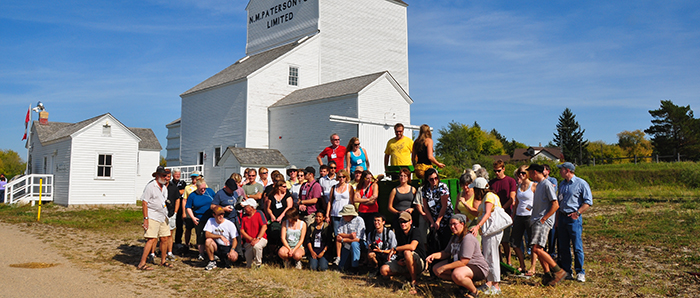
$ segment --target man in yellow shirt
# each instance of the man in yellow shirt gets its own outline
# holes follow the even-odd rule
[[[413,145],[413,141],[411,138],[403,136],[404,128],[402,123],[397,123],[394,127],[395,135],[396,137],[389,140],[385,149],[384,164],[385,172],[389,165],[389,161],[391,157],[391,166],[408,166],[412,165],[411,156]]]

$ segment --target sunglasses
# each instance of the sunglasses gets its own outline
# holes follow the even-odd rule
[[[337,169],[337,167],[328,167],[331,169]]]
[[[432,181],[437,181],[440,179],[436,177],[432,177],[427,180]]]
[[[338,176],[338,178],[346,178],[346,176]]]
[[[401,221],[398,221],[402,224],[410,222],[410,221],[399,220]]]
[[[527,173],[525,172],[518,172],[518,175],[527,175]]]
[[[260,175],[264,175],[268,174],[268,172],[260,172]]]
[[[360,143],[356,143],[353,145],[358,146],[360,145]]]
[[[337,141],[341,140],[338,138],[336,139],[332,139],[332,141]]]
[[[504,170],[502,169],[494,169],[494,172],[498,173]]]
[[[403,130],[395,130],[395,133],[403,133]]]

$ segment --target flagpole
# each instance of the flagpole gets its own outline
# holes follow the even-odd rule
[[[27,160],[26,164],[25,175],[29,175],[30,159],[31,138],[31,129],[30,125],[32,125],[32,116],[33,116],[31,112],[31,103],[29,106],[28,112],[30,115],[29,119],[29,123],[27,127],[27,155]]]

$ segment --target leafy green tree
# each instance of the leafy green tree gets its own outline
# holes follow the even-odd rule
[[[26,163],[20,157],[18,153],[12,150],[8,149],[9,150],[0,150],[0,173],[4,174],[8,181],[13,177],[20,174],[24,173],[26,167]]]
[[[456,167],[455,171],[461,174],[461,170],[467,167],[471,167],[473,161],[482,159],[484,156],[493,155],[501,155],[505,153],[502,143],[493,135],[481,129],[476,122],[473,127],[453,121],[449,123],[447,128],[442,128],[439,130],[440,136],[437,141],[435,155],[448,166]]]
[[[578,163],[584,163],[582,162],[588,158],[583,154],[587,152],[588,140],[583,139],[583,135],[586,129],[581,129],[580,124],[576,121],[575,116],[569,108],[566,108],[558,119],[559,121],[557,125],[556,124],[557,131],[554,135],[553,143],[557,145],[557,147],[561,148],[563,154],[566,161],[578,161]]]
[[[654,152],[660,155],[673,155],[680,154],[684,157],[692,160],[696,160],[700,159],[700,119],[695,119],[692,111],[689,106],[678,106],[669,100],[662,100],[660,108],[656,110],[648,110],[652,117],[652,126],[643,131],[651,136],[651,142],[654,148]]]
[[[627,156],[627,152],[618,145],[614,144],[607,144],[602,141],[594,141],[589,144],[588,149],[591,158],[595,158],[595,164],[612,164],[623,163],[627,161],[625,160],[619,159]]]
[[[651,156],[653,149],[651,142],[645,138],[645,133],[641,130],[637,130],[633,131],[624,131],[617,134],[618,138],[618,145],[626,152],[628,157],[638,157]]]
[[[512,157],[515,149],[522,148],[520,149],[528,148],[528,146],[523,143],[518,142],[513,139],[509,142],[506,137],[502,135],[495,129],[495,128],[491,130],[490,134],[494,136],[496,138],[503,144],[504,150],[506,154]]]
[[[159,165],[165,167],[167,166],[167,162],[165,158],[162,156],[160,156],[160,160]]]

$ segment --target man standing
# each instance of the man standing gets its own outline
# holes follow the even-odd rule
[[[236,226],[232,222],[225,218],[225,210],[220,206],[216,206],[213,210],[214,217],[209,219],[204,228],[206,239],[205,245],[209,262],[205,268],[206,271],[211,270],[217,267],[214,256],[216,254],[220,259],[224,261],[225,267],[229,267],[231,263],[235,262],[238,258],[238,253],[232,248],[236,247],[238,234]]]
[[[346,147],[340,145],[340,137],[335,133],[330,136],[331,146],[326,147],[317,157],[317,161],[319,166],[324,164],[322,160],[325,156],[328,158],[328,162],[335,161],[339,168],[339,169],[343,169],[344,165],[344,161],[346,153]]]
[[[166,207],[166,202],[168,194],[166,185],[167,183],[166,177],[170,172],[163,167],[159,165],[156,170],[152,175],[155,179],[148,183],[145,188],[141,198],[142,202],[142,210],[144,221],[142,225],[145,232],[144,236],[147,240],[143,252],[142,257],[137,267],[140,270],[152,270],[154,269],[146,265],[146,261],[153,246],[156,245],[158,238],[160,238],[161,261],[160,264],[166,267],[172,267],[172,265],[166,262],[166,255],[168,239],[170,232],[168,221],[168,211]]]
[[[262,211],[257,210],[257,202],[253,199],[248,199],[240,204],[244,207],[241,219],[241,229],[240,231],[242,239],[244,240],[245,256],[247,267],[250,268],[254,265],[256,268],[262,265],[263,248],[268,244],[266,232],[267,228],[267,221]]]
[[[256,182],[257,173],[255,169],[249,169],[246,174],[247,177],[246,184],[243,185],[243,188],[248,199],[254,199],[256,202],[259,210],[262,210],[262,193],[264,188],[261,184]]]
[[[571,253],[570,248],[573,244],[574,256],[574,266],[576,273],[576,280],[580,282],[585,282],[584,257],[582,238],[582,215],[593,203],[591,190],[589,184],[584,180],[574,175],[575,167],[571,162],[566,162],[558,166],[561,175],[564,179],[561,183],[559,189],[559,211],[557,217],[559,247],[558,245],[559,265],[571,276]]]
[[[530,179],[538,183],[534,196],[531,218],[530,217],[532,235],[531,240],[532,252],[537,255],[543,268],[544,276],[541,282],[546,285],[554,286],[564,278],[567,273],[559,267],[549,254],[545,252],[543,248],[546,244],[548,234],[554,223],[554,213],[558,210],[559,206],[553,185],[543,176],[544,166],[537,164],[532,164],[527,168]]]
[[[411,156],[413,145],[413,141],[411,138],[403,136],[404,130],[404,125],[398,122],[394,127],[395,137],[388,141],[385,149],[384,164],[385,172],[388,168],[389,164],[392,166],[412,166]]]
[[[499,197],[501,205],[508,215],[511,215],[512,211],[512,205],[516,196],[517,183],[513,178],[505,174],[505,163],[499,159],[493,163],[493,167],[496,177],[489,182],[491,188]],[[511,251],[509,243],[512,225],[503,230],[503,236],[501,240],[501,244],[503,248],[503,255],[501,257],[505,256],[507,265],[511,265]]]
[[[166,176],[168,196],[166,200],[166,207],[168,211],[168,221],[171,235],[168,242],[167,249],[167,253],[166,260],[173,262],[177,260],[173,254],[173,243],[174,243],[172,235],[175,232],[177,220],[177,214],[179,211],[180,195],[180,191],[177,185],[175,185],[171,179],[171,175],[170,173]],[[152,250],[156,249],[154,247]]]
[[[174,244],[178,246],[182,244],[182,237],[184,230],[183,226],[184,222],[183,214],[185,214],[182,202],[182,196],[184,192],[185,187],[187,186],[186,181],[181,180],[181,169],[175,168],[172,172],[172,179],[170,183],[175,186],[178,190],[177,199],[175,200],[176,204],[175,210],[176,214],[176,218],[175,223],[176,229],[175,233]]]
[[[305,214],[303,219],[307,224],[308,227],[315,222],[314,215],[317,210],[316,205],[319,199],[322,199],[323,195],[323,191],[321,186],[315,179],[315,169],[312,167],[306,167],[304,174],[306,181],[300,188],[299,203],[299,210],[301,214]]]
[[[547,247],[547,251],[553,259],[558,260],[557,249],[557,230],[558,226],[557,222],[557,218],[555,215],[555,222],[554,226],[550,231],[548,238]],[[553,185],[555,189],[557,189],[558,183],[556,178],[550,177],[551,167],[547,164],[543,164],[544,169],[543,173],[546,179],[550,181]]]
[[[412,225],[412,217],[410,213],[404,211],[399,216],[399,229],[396,234],[397,247],[395,249],[396,258],[381,267],[380,272],[382,276],[405,275],[411,279],[412,294],[415,294],[415,286],[417,281],[417,277],[421,274],[425,267],[425,258],[427,257],[426,238],[424,232]]]
[[[321,176],[318,181],[321,186],[323,190],[323,198],[325,199],[326,203],[329,201],[329,198],[331,190],[334,185],[338,184],[338,181],[330,177],[330,167],[325,165],[322,165],[319,171]]]

